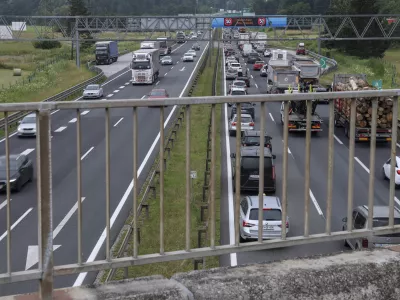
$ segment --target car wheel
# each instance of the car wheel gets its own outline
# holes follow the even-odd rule
[[[17,181],[15,188],[15,192],[20,192],[22,188],[22,184],[21,181]]]
[[[241,234],[239,234],[240,239],[240,243],[242,243],[246,242],[246,240],[242,238]]]
[[[384,180],[387,180],[387,178],[383,167],[382,170],[382,176]]]

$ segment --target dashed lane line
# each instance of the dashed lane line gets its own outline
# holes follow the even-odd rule
[[[82,160],[87,156],[88,156],[90,152],[95,148],[93,147],[91,147],[86,153],[82,155],[81,160]]]
[[[76,123],[77,122],[77,118],[74,118],[70,120],[69,123]]]
[[[81,115],[85,115],[89,113],[90,111],[91,110],[86,110],[82,112]]]
[[[274,123],[276,123],[274,119],[272,114],[270,112],[269,115],[271,119]]]
[[[28,149],[24,150],[21,154],[27,156],[28,155],[36,149],[33,148]]]
[[[11,225],[10,229],[11,231],[26,217],[33,209],[32,207],[28,209],[16,222]],[[0,237],[0,243],[7,235],[7,231],[3,233]]]
[[[113,95],[114,94],[110,94],[106,96],[109,98],[113,96]]]
[[[121,117],[114,125],[114,127],[118,127],[117,126],[123,119],[123,117]]]
[[[114,90],[113,93],[118,93],[120,91],[118,90]]]
[[[56,132],[61,132],[67,128],[66,126],[63,126],[59,127],[59,128],[54,131]]]

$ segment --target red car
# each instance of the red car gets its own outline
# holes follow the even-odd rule
[[[264,65],[264,61],[256,61],[253,66],[253,70],[261,70],[261,69],[263,66]]]
[[[157,99],[168,98],[169,96],[169,95],[166,90],[167,89],[153,89],[149,94],[147,98],[148,99]]]

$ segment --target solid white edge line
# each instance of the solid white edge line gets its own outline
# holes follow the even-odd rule
[[[52,115],[58,112],[59,111],[61,110],[59,109],[58,109],[54,111],[50,114]]]
[[[315,208],[316,208],[319,215],[323,216],[323,213],[314,195],[311,190],[310,188],[309,192],[310,196],[311,199],[314,204]]]
[[[343,143],[335,134],[334,137],[339,144],[343,145]]]
[[[29,208],[19,219],[17,219],[15,223],[11,225],[10,230],[13,230],[27,215],[31,212],[33,208]],[[7,235],[7,231],[3,233],[0,237],[0,243]]]
[[[270,112],[269,115],[272,121],[275,123],[275,121],[272,114]]]
[[[1,203],[0,206],[0,210],[7,205],[7,199]],[[13,199],[10,199],[10,203],[11,201]]]
[[[122,117],[112,126],[116,127],[124,118]]]
[[[370,173],[370,171],[361,161],[358,157],[354,157],[354,158],[364,170],[368,173]]]
[[[232,173],[230,155],[231,151],[230,146],[228,123],[227,117],[228,115],[228,107],[225,103],[225,135],[226,151],[226,155],[227,163],[226,161],[227,171],[228,199],[229,231],[229,235],[230,245],[235,245],[234,216],[233,198]],[[227,90],[226,85],[227,85],[226,76],[225,57],[223,54],[223,60],[224,82],[224,96],[228,95],[227,94]],[[230,253],[230,266],[237,266],[237,253]]]
[[[110,222],[110,229],[111,229],[116,219],[121,211],[133,188],[133,179],[128,187],[111,217]],[[105,227],[96,244],[88,257],[87,262],[91,262],[95,260],[106,238],[106,229]],[[160,138],[160,131],[150,148],[142,162],[138,170],[138,177],[139,177],[146,164],[158,142]],[[73,285],[74,286],[81,286],[86,277],[87,272],[79,273],[79,274]],[[182,97],[184,92],[189,84],[196,70],[201,59],[199,59],[179,97],[180,98]],[[171,111],[164,123],[164,128],[166,127],[169,121],[173,115],[175,111],[177,106],[174,106]],[[208,41],[200,57],[201,58],[204,54],[208,47],[209,43]]]
[[[86,153],[82,155],[81,160],[82,160],[94,149],[93,145]]]
[[[72,208],[70,210],[65,216],[56,228],[54,229],[53,234],[53,239],[55,239],[62,229],[66,224],[78,208],[78,202],[76,202]],[[87,198],[83,197],[81,199],[81,204]]]

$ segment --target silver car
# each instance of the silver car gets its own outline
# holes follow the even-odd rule
[[[236,79],[238,75],[238,71],[234,69],[229,69],[227,70],[226,71],[226,79]]]
[[[89,85],[84,89],[82,97],[85,99],[92,98],[99,98],[103,97],[103,88],[98,84],[93,84]]]
[[[183,62],[193,62],[194,60],[194,59],[193,55],[189,53],[185,53],[183,57]]]
[[[188,54],[192,54],[193,57],[196,57],[197,55],[195,50],[191,50],[187,51]]]
[[[171,56],[166,56],[161,59],[161,64],[164,65],[172,65],[173,63]]]
[[[27,136],[36,136],[36,115],[37,114],[33,113],[26,116],[20,121],[17,129],[17,133],[18,137]]]
[[[247,130],[254,130],[254,122],[250,114],[242,114],[241,117],[241,131],[242,133]],[[236,128],[237,121],[237,117],[238,118],[236,114],[234,114],[232,119],[230,120],[229,125],[229,132],[231,136],[234,136],[236,133],[237,126]]]
[[[241,242],[248,240],[253,240],[258,239],[258,221],[259,199],[258,195],[256,196],[244,196],[240,203],[240,238]],[[268,196],[264,195],[263,204],[263,224],[262,235],[263,239],[274,239],[281,238],[282,228],[282,209],[280,199],[275,196]],[[287,217],[285,226],[287,235],[289,232],[289,217]]]
[[[359,250],[363,248],[384,247],[396,245],[400,244],[400,233],[393,233],[395,234],[375,235],[369,237],[346,239],[344,242],[345,246],[347,246],[355,250]],[[359,206],[354,209],[353,210],[351,223],[351,227],[353,230],[368,229],[368,212],[369,210],[367,205],[362,205],[364,206]],[[389,206],[373,206],[373,227],[382,227],[389,226]],[[394,209],[394,225],[400,225],[400,211],[396,206]],[[343,223],[342,231],[347,230],[347,217],[342,219]]]

